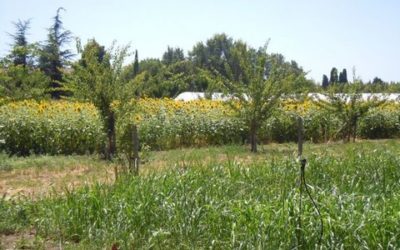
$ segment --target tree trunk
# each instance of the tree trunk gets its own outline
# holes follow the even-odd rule
[[[257,151],[257,123],[254,121],[251,122],[250,131],[250,138],[251,148],[251,152],[256,153]]]
[[[139,139],[138,135],[137,126],[136,125],[132,125],[132,138],[133,154],[133,171],[134,175],[138,175],[139,173],[139,166],[140,162],[139,153]]]
[[[352,121],[350,118],[347,123],[345,128],[344,129],[344,133],[343,142],[345,143],[349,143],[351,138],[352,132]]]
[[[356,140],[357,130],[357,120],[359,119],[355,118],[354,117],[353,132],[353,144]]]
[[[116,152],[115,124],[115,115],[113,111],[112,112],[111,110],[106,119],[107,119],[106,123],[107,133],[107,142],[106,156],[107,160],[111,160],[115,154]]]

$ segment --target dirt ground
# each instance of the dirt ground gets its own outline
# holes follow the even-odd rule
[[[114,179],[114,173],[112,168],[101,167],[97,166],[76,165],[74,166],[59,168],[40,168],[32,167],[20,169],[16,169],[5,171],[0,171],[0,196],[7,199],[23,197],[32,198],[37,198],[48,194],[54,191],[58,193],[63,191],[64,188],[72,189],[83,185],[97,182],[106,183],[112,182]]]

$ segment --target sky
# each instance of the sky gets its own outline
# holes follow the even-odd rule
[[[30,42],[44,41],[58,7],[63,7],[67,10],[61,14],[65,29],[69,30],[84,43],[89,39],[94,38],[101,44],[109,47],[115,39],[119,45],[131,44],[131,50],[138,50],[139,58],[160,58],[168,46],[182,48],[186,53],[191,50],[196,43],[207,40],[217,33],[225,33],[236,40],[240,39],[257,48],[263,45],[270,38],[268,52],[283,54],[287,60],[294,60],[308,73],[308,77],[320,83],[323,74],[329,75],[332,68],[347,69],[349,79],[353,79],[353,67],[356,76],[367,82],[377,76],[386,81],[400,82],[400,1],[396,0],[223,0],[78,0],[0,0],[0,56],[7,55],[12,41],[8,34],[16,31],[12,22],[31,19],[31,27],[28,38]],[[71,42],[70,47],[75,50],[75,44]]]

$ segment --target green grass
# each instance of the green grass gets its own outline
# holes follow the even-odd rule
[[[69,167],[75,165],[104,165],[103,161],[100,161],[98,156],[92,155],[71,155],[67,156],[63,155],[54,156],[44,155],[33,155],[26,157],[9,156],[3,153],[0,153],[0,171],[7,171],[19,169],[36,168],[59,168],[57,169]]]
[[[150,153],[148,167],[154,162],[164,162],[167,167],[157,171],[149,171],[143,176],[122,178],[113,185],[100,184],[35,201],[0,201],[0,225],[14,225],[19,230],[29,227],[33,228],[41,238],[49,238],[68,247],[86,249],[109,248],[116,243],[121,249],[200,249],[204,248],[223,249],[287,249],[296,248],[311,249],[317,246],[320,228],[319,219],[309,199],[303,195],[303,213],[299,213],[300,196],[298,187],[299,165],[294,159],[295,144],[266,146],[260,154],[250,155],[245,147],[233,146]],[[306,177],[312,194],[320,208],[324,224],[323,248],[336,249],[395,249],[400,247],[400,159],[397,141],[369,141],[346,145],[341,144],[323,145],[305,144],[305,154],[307,158]],[[295,235],[299,215],[302,221],[303,246]],[[222,155],[228,155],[225,160]]]

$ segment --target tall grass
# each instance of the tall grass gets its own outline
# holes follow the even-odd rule
[[[91,188],[87,187],[78,191],[68,192],[63,196],[55,196],[29,204],[23,203],[24,219],[20,223],[30,223],[42,237],[49,237],[62,243],[75,242],[73,247],[92,248],[110,247],[117,244],[121,249],[177,249],[206,248],[223,249],[238,248],[242,249],[315,248],[318,242],[319,232],[319,220],[311,203],[307,198],[303,197],[303,213],[301,217],[303,226],[304,244],[300,246],[296,236],[297,221],[299,216],[298,163],[288,158],[274,160],[245,165],[232,160],[223,164],[195,165],[188,165],[142,176],[123,179],[112,185],[99,184]],[[342,249],[392,249],[400,247],[400,171],[399,157],[396,151],[366,147],[364,152],[355,149],[336,157],[320,154],[310,155],[306,173],[307,182],[316,201],[320,207],[325,227],[322,243],[324,248]],[[9,210],[4,200],[0,209],[1,216]],[[9,212],[9,219],[19,215]]]
[[[260,248],[264,249],[289,248],[314,248],[318,242],[319,230],[319,221],[309,199],[303,197],[304,210],[302,214],[304,245],[300,246],[295,234],[299,214],[298,163],[287,157],[280,156],[267,161],[258,160],[254,163],[240,163],[230,158],[224,163],[190,161],[168,170],[137,177],[122,179],[114,185],[99,185],[73,192],[66,190],[66,194],[32,202],[28,200],[10,201],[0,200],[0,234],[7,234],[33,225],[40,237],[49,237],[64,244],[75,242],[73,247],[92,248],[109,247],[117,243],[122,249],[141,248],[240,248],[247,249]],[[334,156],[318,152],[308,155],[309,163],[306,170],[306,177],[313,195],[321,209],[325,227],[322,245],[327,248],[350,248],[391,249],[400,247],[400,199],[400,167],[397,146],[392,143],[381,144],[378,150],[373,142],[353,146],[346,145],[347,151],[340,151]],[[233,148],[236,155],[241,150]]]

